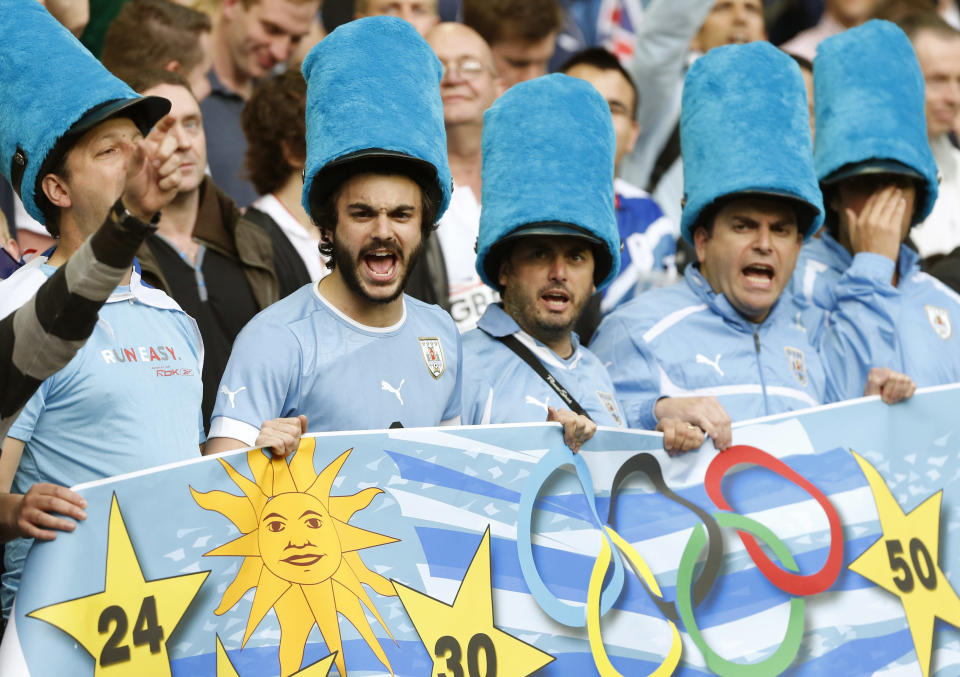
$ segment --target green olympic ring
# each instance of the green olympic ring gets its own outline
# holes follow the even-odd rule
[[[723,658],[709,647],[697,626],[691,599],[691,589],[694,567],[705,542],[703,525],[699,523],[693,531],[683,552],[677,573],[676,603],[683,623],[692,640],[704,657],[708,668],[719,677],[759,677],[781,673],[790,665],[798,653],[803,636],[805,600],[796,596],[791,599],[787,629],[780,647],[769,657],[759,662],[751,664],[736,663]],[[787,569],[797,572],[799,568],[788,548],[771,530],[752,519],[738,514],[718,512],[713,515],[721,526],[734,528],[750,533],[766,542]]]

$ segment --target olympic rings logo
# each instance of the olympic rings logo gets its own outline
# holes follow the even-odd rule
[[[707,469],[703,484],[709,497],[721,512],[711,513],[672,491],[665,483],[659,461],[650,453],[638,453],[619,467],[611,486],[609,508],[606,523],[598,515],[592,480],[584,459],[564,448],[553,449],[535,466],[522,492],[518,520],[517,548],[521,569],[530,592],[544,611],[557,622],[572,627],[587,627],[590,646],[601,677],[619,675],[607,656],[601,636],[600,620],[614,605],[625,586],[624,558],[672,629],[672,644],[667,656],[652,674],[659,677],[671,674],[679,664],[682,646],[678,625],[681,621],[711,671],[720,676],[778,674],[790,665],[800,649],[803,632],[805,597],[829,590],[842,570],[844,542],[840,517],[831,502],[819,489],[780,460],[753,446],[737,445],[717,455]],[[726,660],[709,647],[697,625],[694,609],[707,597],[720,573],[724,552],[721,527],[734,527],[749,556],[760,572],[776,587],[794,596],[790,603],[789,618],[783,640],[775,653],[756,663],[744,664]],[[602,534],[601,550],[589,577],[586,608],[562,601],[547,588],[534,561],[531,537],[534,504],[549,477],[562,466],[572,464],[585,495],[592,519]],[[814,574],[803,575],[788,548],[770,529],[750,518],[735,513],[722,492],[722,481],[732,466],[746,463],[767,469],[804,490],[822,507],[830,528],[830,548],[824,565]],[[682,553],[677,571],[676,602],[665,600],[650,568],[635,549],[616,532],[614,521],[616,501],[625,479],[638,472],[647,476],[659,494],[693,512],[703,522],[694,528]],[[694,568],[705,545],[708,553],[701,574],[694,580]],[[784,566],[774,563],[758,544],[757,539],[765,542]],[[605,589],[602,583],[611,564],[614,570]]]

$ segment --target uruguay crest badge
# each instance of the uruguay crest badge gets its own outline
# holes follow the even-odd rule
[[[801,385],[807,386],[807,376],[804,353],[801,350],[788,346],[784,348],[789,364],[794,375]]]
[[[439,379],[445,371],[445,363],[443,351],[440,339],[435,337],[424,338],[420,336],[418,339],[423,357],[429,372],[435,379]]]
[[[924,307],[929,321],[932,327],[939,337],[945,340],[949,339],[952,334],[952,327],[949,314],[947,310],[933,305],[925,304]]]
[[[625,427],[625,425],[618,406],[613,394],[600,391],[596,391],[597,396],[618,427]]]

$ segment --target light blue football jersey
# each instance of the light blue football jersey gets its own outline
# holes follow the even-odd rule
[[[382,429],[398,422],[405,427],[429,427],[459,417],[461,406],[461,339],[454,322],[444,310],[404,295],[404,316],[393,326],[380,328],[361,325],[339,311],[320,295],[314,282],[258,313],[238,335],[222,379],[213,414],[210,437],[230,437],[252,446],[264,420],[306,414],[310,432]]]
[[[503,309],[502,304],[490,304],[479,321],[478,328],[464,334],[464,364],[463,423],[472,425],[546,421],[548,407],[569,409],[552,387],[510,348],[495,338],[514,334],[538,358],[547,370],[573,397],[598,425],[620,427],[625,426],[625,418],[615,395],[614,387],[606,369],[595,355],[580,345],[577,336],[573,333],[574,351],[568,359],[562,359],[546,346],[523,332],[519,326]]]
[[[200,407],[202,392],[202,346],[195,322],[161,291],[141,286],[135,273],[130,286],[120,286],[101,309],[92,335],[67,366],[43,382],[7,434],[26,444],[12,486],[12,493],[25,493],[34,483],[45,482],[69,486],[201,456],[198,445],[204,441]],[[7,545],[2,589],[3,615],[8,615],[24,559],[32,541],[18,538]],[[57,269],[42,264],[43,280]],[[34,286],[42,276],[34,275],[23,283]]]

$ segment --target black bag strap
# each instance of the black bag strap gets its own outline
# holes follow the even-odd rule
[[[549,372],[527,346],[522,343],[513,335],[495,337],[514,352],[522,359],[548,384],[571,410],[592,420],[590,416],[565,388]]]

